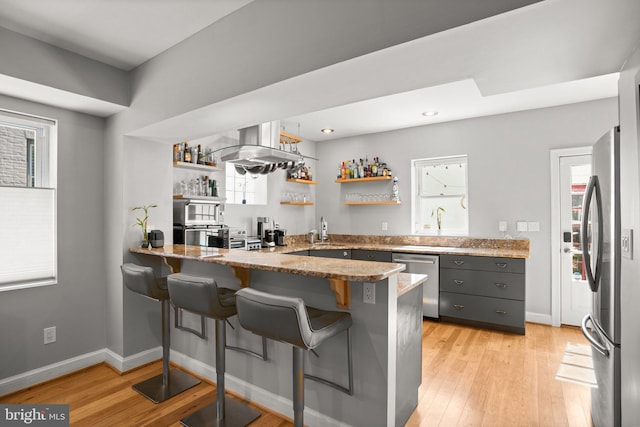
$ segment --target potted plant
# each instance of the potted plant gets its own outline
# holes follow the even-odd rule
[[[141,210],[144,212],[144,216],[136,218],[137,225],[139,225],[142,229],[143,234],[143,238],[141,242],[141,247],[146,248],[149,246],[148,235],[148,228],[149,210],[158,206],[153,204],[151,205],[146,205],[132,208],[132,211]]]
[[[431,216],[434,217],[435,215],[437,223],[438,233],[441,231],[442,220],[442,216],[445,211],[445,209],[444,208],[440,206],[433,210]]]

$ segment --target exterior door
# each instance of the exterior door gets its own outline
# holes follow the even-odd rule
[[[561,324],[579,326],[583,317],[591,312],[592,294],[585,273],[582,256],[580,236],[580,225],[583,213],[582,208],[585,189],[591,173],[591,155],[560,157],[560,195],[561,253]]]

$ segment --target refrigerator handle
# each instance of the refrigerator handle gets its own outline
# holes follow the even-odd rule
[[[587,323],[591,321],[593,324],[592,319],[590,314],[588,314],[583,318],[581,326],[582,332],[585,337],[589,342],[593,348],[604,356],[609,358],[609,350],[603,345],[594,338],[591,332],[589,332],[587,327]],[[597,334],[597,328],[594,327],[594,330]]]
[[[590,177],[585,193],[582,211],[581,236],[581,242],[584,265],[587,279],[592,292],[597,292],[601,270],[602,256],[603,231],[602,208],[598,176],[594,175]],[[597,242],[596,265],[593,271],[591,267],[591,256],[589,252],[588,235],[589,213],[592,199],[595,192],[595,198],[597,213]]]

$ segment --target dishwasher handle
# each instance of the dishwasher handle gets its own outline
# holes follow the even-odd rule
[[[432,260],[420,260],[406,259],[397,258],[393,259],[393,262],[408,263],[425,264],[434,265],[436,261]]]

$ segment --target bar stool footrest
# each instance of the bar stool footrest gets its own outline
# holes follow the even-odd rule
[[[148,379],[132,386],[134,390],[155,403],[160,403],[200,383],[200,380],[177,369],[171,369],[169,372],[169,380],[167,385],[163,384],[163,375],[161,374]]]
[[[225,399],[225,419],[219,420],[217,418],[216,405],[215,401],[211,404],[180,420],[182,425],[188,427],[199,427],[203,426],[214,427],[243,427],[249,424],[260,416],[261,414],[244,403],[236,400],[227,396]]]
[[[352,385],[348,388],[334,382],[315,376],[308,374],[304,374],[304,378],[312,380],[324,384],[340,391],[344,393],[352,396],[353,394]]]

